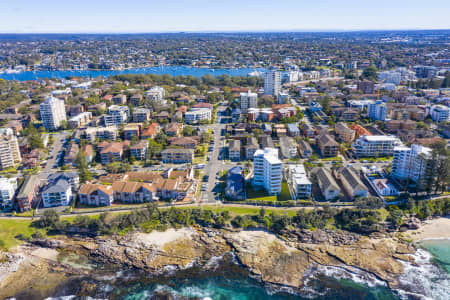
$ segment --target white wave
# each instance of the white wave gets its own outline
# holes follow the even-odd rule
[[[364,284],[370,287],[381,286],[387,286],[386,282],[378,279],[376,276],[360,269],[349,266],[342,267],[328,266],[324,266],[320,265],[317,267],[317,271],[329,277],[340,279],[348,279],[353,281],[357,283]]]
[[[179,296],[192,298],[192,297],[196,298],[209,299],[213,296],[209,288],[204,289],[199,287],[193,286],[182,287],[179,291],[176,290],[166,285],[157,285],[154,290],[154,292],[162,292],[162,291],[170,293],[173,296]]]
[[[212,256],[205,265],[205,269],[208,270],[216,270],[220,264],[223,259],[223,256]]]
[[[67,295],[69,296],[52,297],[45,298],[45,300],[71,300],[76,298],[76,296],[74,295]],[[86,297],[82,299],[91,300],[108,300],[105,298],[93,298],[89,296]]]
[[[415,265],[409,262],[401,261],[404,267],[404,273],[399,278],[399,291],[397,291],[402,298],[402,299],[406,299],[410,298],[409,295],[413,295],[422,299],[445,300],[449,299],[450,291],[450,275],[432,263],[432,255],[428,252],[422,249],[418,249],[415,254],[411,255],[415,260]]]
[[[187,286],[189,287],[185,287],[181,288],[180,293],[178,293],[182,296],[187,297],[192,297],[205,298],[213,296],[209,289],[204,289],[199,287],[193,286]]]

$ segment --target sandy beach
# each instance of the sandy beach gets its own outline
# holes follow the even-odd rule
[[[417,230],[408,230],[406,233],[415,241],[419,241],[429,239],[437,239],[450,238],[450,217],[442,217],[436,219],[425,221],[423,225]]]

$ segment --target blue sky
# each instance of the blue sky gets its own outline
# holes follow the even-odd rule
[[[160,32],[183,31],[251,31],[320,30],[409,29],[450,29],[450,0],[378,0],[374,1],[360,0],[246,0],[169,0],[162,1],[144,0],[0,0],[0,32],[7,33],[46,32],[70,32],[74,33],[89,32]]]

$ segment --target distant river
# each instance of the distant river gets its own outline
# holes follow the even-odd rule
[[[72,70],[50,71],[30,71],[12,74],[0,73],[0,78],[7,80],[17,80],[21,81],[42,79],[47,78],[57,78],[59,79],[69,77],[94,77],[102,76],[106,77],[121,74],[155,74],[159,75],[166,74],[174,76],[185,76],[190,75],[196,77],[201,77],[208,74],[214,76],[224,75],[225,74],[231,76],[245,76],[254,71],[260,71],[264,72],[265,68],[243,68],[221,69],[205,68],[182,66],[162,66],[158,67],[137,68],[122,70]]]

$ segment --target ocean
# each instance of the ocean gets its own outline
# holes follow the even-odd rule
[[[217,259],[213,268],[207,271],[194,268],[188,270],[173,272],[171,276],[159,277],[149,277],[144,273],[129,273],[119,272],[114,279],[110,278],[105,279],[91,278],[100,287],[94,292],[89,295],[91,299],[110,299],[133,300],[156,299],[243,300],[261,300],[308,299],[363,300],[420,299],[446,300],[450,299],[450,240],[430,240],[419,243],[420,249],[413,255],[417,264],[413,264],[404,262],[405,273],[399,278],[400,284],[399,288],[395,290],[390,290],[384,282],[367,273],[363,272],[358,269],[316,266],[307,271],[305,285],[299,291],[274,285],[263,284],[259,279],[252,276],[245,270],[237,265],[232,258],[223,258]],[[75,299],[70,294],[70,287],[64,293],[50,299]],[[73,283],[69,286],[77,286],[78,283]],[[165,298],[169,295],[173,298]]]
[[[159,75],[166,74],[174,76],[186,76],[190,75],[196,77],[201,77],[208,74],[214,76],[224,75],[225,74],[231,76],[246,76],[250,73],[256,71],[265,71],[265,68],[237,68],[223,69],[205,68],[182,66],[162,66],[158,67],[137,68],[122,70],[70,70],[48,71],[29,71],[18,73],[9,74],[5,73],[0,73],[0,78],[7,80],[16,80],[20,81],[44,79],[45,78],[52,78],[63,79],[67,77],[90,77],[94,78],[100,76],[106,77],[121,74],[155,74]]]

